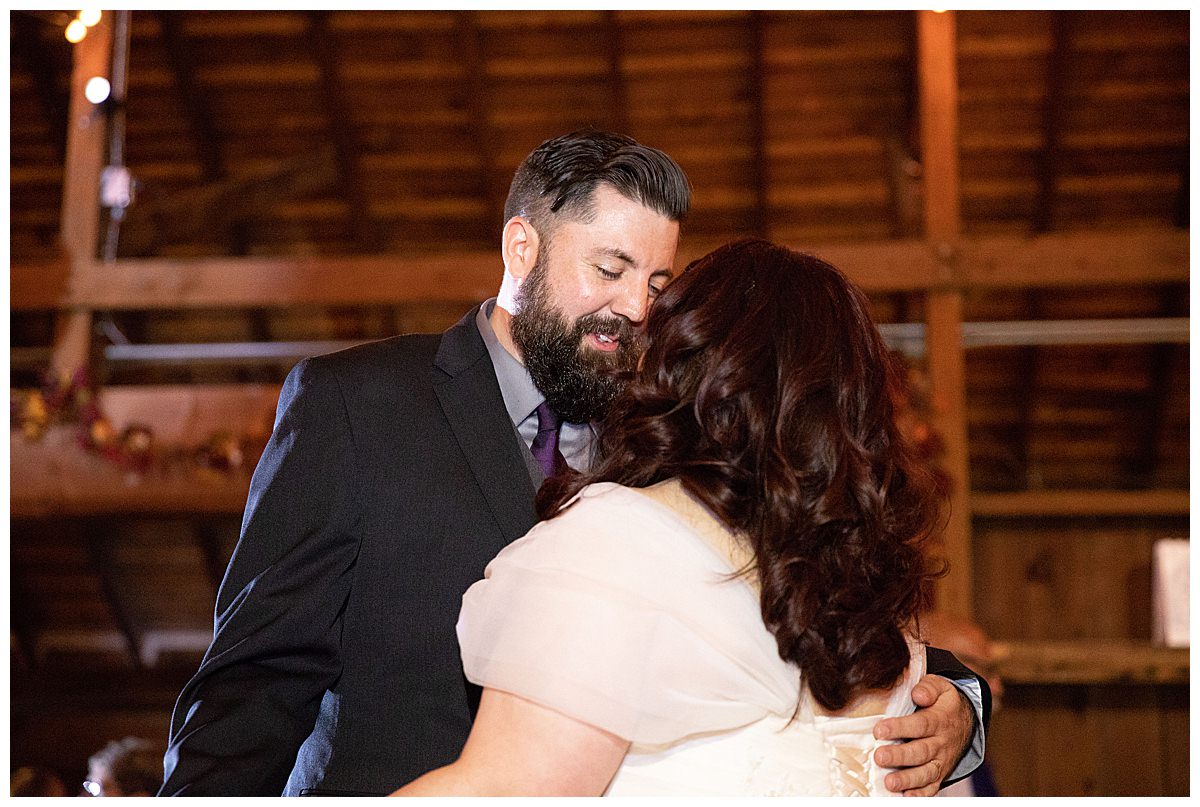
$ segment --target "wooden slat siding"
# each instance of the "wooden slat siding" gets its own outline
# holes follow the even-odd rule
[[[69,279],[63,264],[53,261],[11,266],[11,309],[21,311],[76,307],[123,309],[298,306],[476,302],[496,294],[502,269],[498,252],[488,250],[443,253],[347,256],[128,259],[103,267],[87,267]],[[1063,232],[1038,237],[990,236],[961,241],[953,281],[944,280],[941,264],[928,244],[916,240],[790,245],[814,254],[843,270],[867,292],[920,291],[938,286],[959,285],[980,290],[1181,283],[1189,281],[1189,233],[1167,228],[1140,228],[1127,230]],[[720,239],[682,243],[676,262],[679,268],[724,242]]]
[[[1052,796],[1187,795],[1187,779],[1179,771],[1187,767],[1187,687],[1182,685],[1160,686],[1016,686],[1006,691],[1003,707],[995,714],[988,740],[988,756],[1002,796]]]
[[[466,97],[461,99],[469,112],[471,137],[479,162],[477,185],[480,199],[484,201],[483,215],[480,220],[480,238],[498,232],[503,225],[503,210],[505,201],[495,183],[493,174],[499,161],[495,143],[497,135],[489,117],[493,103],[489,96],[488,65],[484,42],[485,32],[480,23],[478,12],[460,10],[455,17],[455,32],[461,58],[461,91]]]
[[[970,484],[965,405],[965,365],[961,332],[963,295],[959,289],[931,288],[926,295],[926,349],[935,420],[945,447],[941,461],[951,480],[949,509],[942,538],[942,553],[950,564],[948,575],[939,581],[937,595],[938,608],[960,617],[970,617],[972,595],[969,496]],[[940,280],[952,280],[954,269],[952,262],[960,232],[957,104],[956,31],[954,12],[919,11],[917,21],[918,49],[919,122],[922,145],[925,235],[944,263],[939,272]]]
[[[768,122],[764,99],[766,78],[764,66],[765,58],[765,12],[752,10],[748,15],[748,43],[750,66],[747,72],[750,124],[751,179],[754,203],[751,212],[751,233],[763,238],[770,238],[771,231],[768,164],[767,157]]]
[[[1046,70],[1046,95],[1042,113],[1042,134],[1043,144],[1038,156],[1037,171],[1037,193],[1033,221],[1033,232],[1042,233],[1051,230],[1055,206],[1057,169],[1061,159],[1060,146],[1066,107],[1063,101],[1066,82],[1066,55],[1070,42],[1070,29],[1072,14],[1064,11],[1050,11],[1049,15],[1051,44]]]
[[[608,82],[610,98],[610,104],[608,112],[614,131],[634,136],[630,130],[628,93],[622,63],[625,51],[621,20],[615,10],[602,11],[602,26],[608,70]]]
[[[1126,516],[1187,516],[1190,512],[1190,495],[1188,490],[1157,490],[1135,491],[1101,490],[1032,490],[1015,492],[994,492],[976,491],[971,494],[971,508],[974,515],[980,517]]]
[[[84,95],[85,85],[94,76],[110,76],[113,41],[113,13],[104,13],[99,23],[91,28],[85,38],[74,46],[74,62],[70,84],[69,123],[60,226],[61,244],[70,262],[73,275],[94,264],[98,253],[100,207],[97,189],[106,151],[106,119]],[[65,311],[56,320],[52,366],[59,374],[68,376],[89,363],[92,317],[84,305],[80,310]]]
[[[995,640],[1149,640],[1151,636],[1151,564],[1155,541],[1187,536],[1187,516],[1097,516],[1092,518],[1032,516],[1018,519],[975,519],[974,523],[975,619]]]

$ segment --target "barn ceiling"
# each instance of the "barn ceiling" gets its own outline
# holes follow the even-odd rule
[[[675,156],[696,189],[684,242],[704,245],[755,232],[798,247],[920,238],[923,230],[915,15],[911,12],[602,11],[438,12],[134,11],[131,26],[124,158],[138,185],[116,246],[121,257],[409,255],[495,249],[508,180],[521,157],[548,137],[585,125],[624,131]],[[1187,12],[964,11],[956,13],[961,214],[964,236],[1185,229],[1189,221],[1189,16]],[[968,351],[966,367],[972,486],[981,491],[1069,488],[1187,488],[1189,431],[1188,348],[1184,344],[1004,346]],[[237,515],[168,521],[130,516],[42,517],[13,521],[13,651],[31,668],[43,657],[112,656],[119,664],[155,668],[178,652],[190,666],[209,631],[213,591],[236,537]],[[11,11],[10,242],[14,264],[58,257],[72,46],[63,39],[66,12]],[[133,341],[180,342],[374,338],[407,329],[444,327],[462,311],[412,305],[403,308],[123,312],[102,320]],[[1169,283],[1076,290],[968,292],[966,321],[1002,321],[1188,317],[1187,287]],[[110,383],[279,381],[285,368],[192,366],[101,366]],[[51,312],[13,313],[13,347],[37,351],[54,336]],[[919,295],[890,294],[873,297],[882,322],[920,322]],[[35,375],[14,363],[14,384],[27,386]]]

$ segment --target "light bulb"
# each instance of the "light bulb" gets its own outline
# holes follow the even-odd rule
[[[97,75],[89,80],[85,86],[84,94],[88,101],[94,104],[99,104],[105,101],[109,97],[111,90],[110,82],[106,79]]]
[[[65,38],[73,44],[80,42],[86,36],[88,27],[77,19],[69,23],[65,30]]]
[[[80,22],[89,28],[95,26],[101,20],[102,12],[99,8],[90,8],[80,11],[78,18]]]

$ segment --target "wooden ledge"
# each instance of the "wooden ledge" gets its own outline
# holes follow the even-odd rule
[[[995,660],[992,669],[1007,684],[1111,685],[1116,684],[1188,684],[1190,680],[1190,649],[1159,647],[1144,641],[1092,639],[1069,641],[992,641]]]

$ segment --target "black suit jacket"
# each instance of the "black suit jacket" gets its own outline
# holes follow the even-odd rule
[[[507,414],[488,352],[475,324],[476,309],[444,334],[398,337],[303,361],[292,370],[281,392],[275,428],[253,478],[239,540],[217,598],[214,639],[198,671],[182,691],[173,714],[162,794],[382,794],[457,758],[469,732],[479,690],[463,678],[455,630],[462,595],[499,551],[534,525],[533,489],[519,439]],[[929,670],[970,675],[960,664],[931,652]]]

